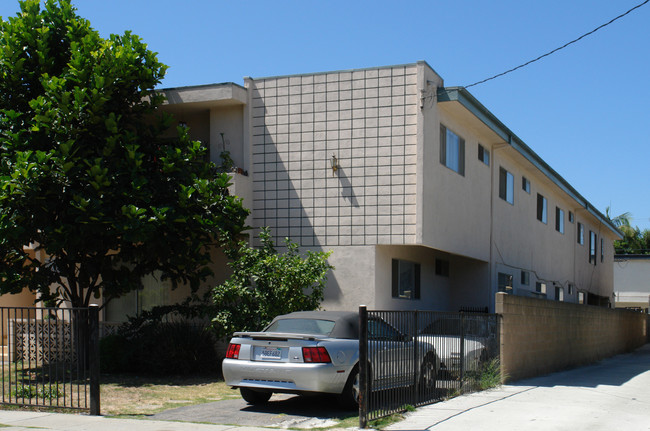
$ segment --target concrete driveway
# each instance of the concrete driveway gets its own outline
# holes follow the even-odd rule
[[[650,344],[646,344],[635,352],[610,358],[593,365],[517,382],[498,389],[459,397],[443,402],[420,408],[415,412],[408,414],[405,420],[386,428],[390,430],[434,430],[438,431],[455,430],[513,431],[524,430],[570,430],[574,431],[619,430],[629,431],[650,430]]]
[[[228,400],[183,407],[165,411],[151,416],[151,419],[210,423],[245,426],[312,429],[317,428],[329,427],[337,424],[338,420],[359,415],[357,411],[344,410],[338,404],[336,396],[321,395],[315,396],[301,396],[278,394],[274,394],[266,405],[256,406],[249,405],[242,399]]]

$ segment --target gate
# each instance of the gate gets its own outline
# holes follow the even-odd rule
[[[494,314],[463,312],[455,313],[424,311],[371,311],[362,306],[359,311],[360,325],[359,385],[360,389],[359,408],[360,428],[366,427],[368,421],[407,410],[410,406],[420,406],[432,403],[454,395],[480,390],[485,383],[486,376],[498,374],[499,341],[498,336],[498,316]]]
[[[2,338],[2,395],[1,404],[10,405],[83,410],[99,416],[99,389],[98,306],[85,308],[0,307],[0,334]]]

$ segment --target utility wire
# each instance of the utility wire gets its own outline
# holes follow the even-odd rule
[[[524,67],[565,48],[570,45],[579,41],[584,38],[609,25],[621,18],[627,15],[633,11],[647,4],[650,0],[646,0],[635,6],[624,13],[612,19],[608,22],[577,38],[555,49],[536,58],[518,66],[496,75],[469,85],[464,87],[467,88],[478,85],[497,78],[517,70]]]

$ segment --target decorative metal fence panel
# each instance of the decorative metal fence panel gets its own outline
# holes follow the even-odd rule
[[[99,414],[99,386],[97,349],[98,341],[98,314],[96,308],[72,308],[68,309],[28,307],[0,307],[0,328],[2,342],[2,404],[87,410],[94,414]]]
[[[498,316],[493,314],[460,312],[454,313],[423,311],[372,311],[360,307],[360,426],[365,427],[368,421],[392,414],[405,411],[409,406],[420,406],[432,403],[454,395],[481,390],[486,383],[485,379],[498,377],[498,361],[499,347]]]

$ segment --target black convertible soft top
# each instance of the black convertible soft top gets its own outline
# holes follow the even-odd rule
[[[279,316],[274,318],[271,324],[278,320],[287,319],[312,319],[333,321],[335,324],[328,337],[347,339],[359,339],[359,317],[358,313],[345,311],[301,311]]]

